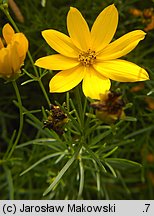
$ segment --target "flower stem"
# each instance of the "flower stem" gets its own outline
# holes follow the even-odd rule
[[[5,6],[5,9],[2,5],[1,8],[0,8],[6,16],[16,31],[16,32],[20,32],[16,24],[12,18],[7,8]]]
[[[54,180],[50,185],[45,191],[43,194],[43,196],[46,196],[52,189],[53,191],[53,189],[59,182],[63,176],[66,172],[76,159],[78,159],[78,155],[81,149],[83,144],[82,143],[81,141],[80,143],[76,149],[76,150],[73,155],[67,162],[63,167],[55,178]]]
[[[75,89],[76,102],[77,102],[78,109],[80,121],[80,125],[83,130],[84,127],[84,116],[82,103],[81,96],[79,88],[81,86],[77,86]]]
[[[38,79],[39,84],[44,95],[47,102],[50,107],[51,103],[46,91],[42,82],[41,79]]]
[[[3,167],[5,171],[8,184],[9,199],[12,200],[14,200],[14,187],[12,175],[11,171],[5,164]]]
[[[84,170],[82,158],[82,148],[80,151],[79,162],[80,176],[80,182],[79,186],[78,199],[81,199],[82,197],[82,195],[84,187]]]
[[[9,153],[7,158],[10,158],[13,153],[15,149],[17,144],[18,144],[22,131],[23,127],[23,111],[21,98],[18,87],[15,80],[12,81],[13,87],[14,87],[18,102],[19,106],[19,110],[20,120],[18,133],[11,149]]]

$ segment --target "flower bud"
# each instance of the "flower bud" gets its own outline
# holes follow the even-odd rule
[[[3,38],[0,38],[0,77],[5,78],[3,79],[9,80],[16,79],[20,74],[20,69],[24,62],[28,48],[28,41],[24,34],[22,33],[15,33],[12,27],[8,24],[5,24],[2,30]]]

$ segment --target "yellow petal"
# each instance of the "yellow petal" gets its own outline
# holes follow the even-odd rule
[[[92,49],[96,51],[99,51],[109,44],[113,37],[115,33],[117,27],[118,21],[118,12],[115,6],[113,4],[107,7],[99,14],[94,23],[91,30],[92,44]]]
[[[18,43],[16,42],[12,43],[14,44],[8,45],[9,55],[9,60],[11,67],[12,71],[12,75],[19,72],[20,67],[21,65],[20,60],[20,56],[19,58],[17,47],[18,49]]]
[[[90,47],[91,40],[90,39],[90,33],[89,28],[85,20],[82,15],[76,8],[72,7],[71,7],[68,13],[67,18],[67,26],[69,34],[73,42],[79,49],[83,51],[87,51]]]
[[[4,47],[4,45],[1,38],[0,39],[0,49]]]
[[[0,51],[0,77],[3,76],[1,77],[6,77],[11,75],[12,71],[10,65],[9,58],[9,54],[8,49],[4,48],[3,47]]]
[[[23,62],[26,56],[26,54],[28,50],[28,41],[24,34],[22,33],[18,33],[14,34],[14,35],[12,39],[12,43],[16,42],[15,43],[19,45],[17,47],[18,55],[20,58],[20,63],[24,63]]]
[[[9,44],[11,42],[12,38],[15,33],[12,27],[7,23],[8,24],[5,24],[2,30],[3,36],[7,44]]]
[[[146,33],[140,30],[136,30],[131,32],[130,32],[121,37],[108,45],[101,53],[102,54],[98,55],[97,59],[104,60],[110,60],[118,58],[127,54],[133,50],[136,47],[140,40],[143,40],[146,34]]]
[[[148,74],[144,69],[133,63],[123,60],[112,60],[110,61],[105,61],[101,63],[101,62],[95,64],[94,67],[96,70],[106,77],[116,81],[123,82],[132,82],[148,80],[149,78]]]
[[[36,65],[43,68],[53,70],[66,70],[74,67],[80,64],[79,63],[77,60],[76,60],[72,58],[69,58],[59,54],[54,54],[56,55],[52,55],[44,57],[41,58],[36,61],[35,64]]]
[[[84,77],[82,85],[83,91],[86,97],[89,97],[95,99],[100,99],[100,95],[103,94],[104,94],[109,90],[111,85],[110,80],[105,77],[96,71],[91,67],[87,67],[86,70],[85,77]]]
[[[84,76],[84,68],[79,66],[68,70],[66,70],[62,71],[56,74],[51,80],[49,84],[50,90],[50,92],[57,92],[57,93],[69,91],[70,90],[79,84],[82,80]]]
[[[53,29],[49,30],[46,30],[42,32],[42,35],[46,41],[49,45],[51,47],[56,51],[61,54],[65,56],[72,57],[77,57],[78,55],[78,51],[77,49],[72,42],[72,40],[66,35],[62,33],[55,30],[51,30]]]

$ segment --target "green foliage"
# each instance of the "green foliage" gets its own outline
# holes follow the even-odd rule
[[[79,86],[68,93],[50,95],[48,92],[48,83],[54,73],[51,71],[36,69],[31,62],[38,58],[52,53],[53,52],[43,39],[40,32],[45,29],[52,28],[67,33],[65,21],[67,12],[70,6],[75,6],[82,12],[88,21],[89,25],[91,25],[100,11],[109,4],[115,3],[120,13],[120,20],[117,33],[115,37],[119,37],[125,33],[135,29],[144,29],[145,25],[140,18],[132,16],[129,12],[129,8],[137,8],[142,9],[154,6],[152,1],[144,2],[138,0],[122,1],[100,0],[95,1],[89,0],[86,1],[82,0],[78,1],[46,0],[42,7],[41,0],[29,1],[24,1],[16,0],[17,3],[25,19],[25,23],[19,23],[12,11],[10,12],[20,30],[26,34],[30,44],[30,52],[26,59],[23,74],[13,86],[9,83],[4,83],[4,80],[0,79],[0,89],[1,93],[0,102],[0,186],[0,199],[154,199],[154,144],[153,140],[154,122],[154,109],[149,108],[146,98],[149,97],[154,100],[153,61],[154,47],[152,42],[154,38],[154,29],[148,32],[145,40],[131,53],[126,58],[140,65],[143,65],[149,72],[151,80],[144,83],[144,87],[140,91],[134,92],[129,89],[139,84],[112,83],[112,89],[120,88],[121,91],[127,104],[126,114],[126,118],[111,125],[104,124],[95,117],[93,109],[89,106],[90,101],[83,96]],[[65,132],[59,135],[54,131],[44,127],[43,123],[47,118],[50,103],[59,105],[69,119],[64,128]],[[1,11],[0,18],[2,20],[4,16]],[[5,22],[9,20],[5,16]],[[5,24],[0,21],[1,25]]]

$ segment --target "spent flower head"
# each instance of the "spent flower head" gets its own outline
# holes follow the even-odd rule
[[[12,27],[7,23],[8,24],[5,24],[2,30],[3,38],[0,38],[0,77],[1,77],[8,80],[8,79],[12,79],[11,80],[17,77],[20,73],[20,69],[22,65],[24,62],[26,55],[27,50],[28,52],[28,41],[24,34],[22,33],[15,33]]]
[[[94,108],[96,115],[96,117],[105,123],[110,124],[114,123],[117,120],[126,118],[125,117],[125,113],[124,111],[125,103],[120,92],[109,91],[104,94],[105,95],[100,94],[100,100],[94,102],[89,105],[93,108]]]
[[[111,83],[109,79],[122,82],[133,82],[147,80],[149,79],[148,73],[142,68],[135,64],[128,61],[119,59],[121,57],[132,51],[136,47],[140,40],[144,40],[145,34],[142,30],[135,30],[126,34],[113,42],[111,42],[117,28],[118,22],[118,12],[115,6],[112,4],[104,9],[97,17],[90,31],[88,26],[85,20],[81,14],[76,8],[72,7],[70,9],[67,16],[67,27],[69,36],[52,29],[46,30],[42,32],[43,37],[50,46],[59,53],[41,58],[36,61],[35,65],[46,69],[55,70],[62,70],[52,78],[49,84],[50,92],[65,92],[70,90],[79,84],[83,79],[82,88],[85,96],[95,99],[100,99],[100,94],[103,94],[110,89]]]
[[[59,106],[54,106],[56,105],[51,104],[49,113],[47,114],[49,114],[47,120],[44,121],[44,127],[42,128],[47,128],[56,132],[57,134],[62,135],[64,131],[64,126],[68,121],[68,119],[67,114],[64,113]]]

